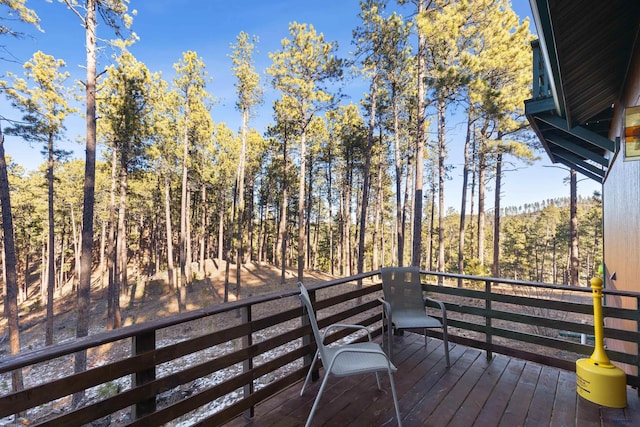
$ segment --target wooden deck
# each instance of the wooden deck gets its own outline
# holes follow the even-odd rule
[[[575,389],[575,373],[495,354],[491,361],[487,361],[484,351],[450,343],[451,369],[446,368],[441,340],[430,339],[426,351],[422,337],[410,332],[400,337],[394,337],[398,370],[394,377],[404,426],[453,426],[457,427],[486,426],[577,426],[581,427],[602,426],[640,426],[640,408],[636,390],[628,388],[628,405],[626,409],[602,408],[577,396]],[[382,376],[382,391],[377,390],[373,374],[343,378],[330,378],[313,420],[313,426],[395,426],[396,424],[388,377]],[[303,426],[319,387],[320,380],[310,385],[302,398],[299,394],[301,383],[296,384],[256,407],[254,419],[236,418],[227,426]]]

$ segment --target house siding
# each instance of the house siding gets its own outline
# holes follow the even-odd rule
[[[605,287],[613,289],[640,292],[640,160],[624,160],[624,148],[618,150],[603,184],[603,220],[605,276]],[[624,114],[625,108],[640,105],[640,43],[636,42],[636,46],[621,101],[616,107],[609,135],[610,139],[624,141]],[[637,310],[635,299],[627,298],[609,298],[606,304],[613,304],[631,309]],[[624,349],[628,352],[635,353],[638,347],[634,344],[611,341],[606,344],[613,349]],[[635,322],[625,321],[618,325],[630,330],[637,330],[638,326]],[[627,367],[628,372],[635,374],[635,369]]]

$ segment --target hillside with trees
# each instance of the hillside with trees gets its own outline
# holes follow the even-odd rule
[[[294,270],[301,281],[312,270],[332,276],[346,276],[388,265],[418,265],[423,269],[584,286],[602,259],[601,197],[578,198],[575,172],[566,170],[571,188],[567,198],[514,207],[501,207],[501,180],[512,161],[535,163],[540,146],[525,122],[523,101],[531,97],[531,55],[529,22],[515,15],[508,0],[361,1],[360,25],[353,29],[353,53],[340,48],[310,23],[291,23],[279,49],[269,53],[271,64],[266,70],[256,70],[255,57],[260,35],[229,35],[228,65],[235,77],[236,105],[242,124],[237,131],[216,118],[208,66],[195,50],[173,60],[175,74],[171,80],[136,59],[133,53],[135,21],[127,0],[63,0],[57,7],[68,8],[69,23],[80,19],[87,35],[87,74],[80,92],[68,80],[65,61],[38,51],[24,65],[24,74],[1,73],[0,88],[15,110],[1,116],[3,137],[19,138],[40,145],[46,154],[40,168],[30,172],[12,161],[0,142],[0,197],[2,201],[3,291],[4,314],[0,336],[10,336],[12,353],[19,353],[19,317],[30,310],[44,311],[46,344],[54,343],[56,302],[69,297],[77,317],[76,337],[89,335],[89,313],[95,304],[107,304],[104,329],[122,327],[122,303],[138,285],[163,282],[162,291],[176,296],[178,311],[187,310],[188,290],[214,275],[225,283],[220,303],[248,296],[240,270],[266,264],[281,270],[280,283]],[[445,207],[445,196],[453,162],[448,155],[447,124],[454,116],[465,123],[460,210]],[[56,145],[65,135],[66,119],[81,112],[86,121],[85,159],[72,159]],[[2,1],[2,9],[28,24],[39,25],[37,2]],[[266,89],[277,92],[268,129],[252,129],[251,122]],[[353,71],[367,83],[361,100],[345,102],[337,84]],[[95,49],[110,38],[115,54],[107,64],[96,61]],[[6,49],[20,42],[3,17],[1,36]],[[489,187],[497,194],[493,201],[486,197]],[[80,356],[75,371],[84,369]],[[78,108],[73,96],[83,99]]]

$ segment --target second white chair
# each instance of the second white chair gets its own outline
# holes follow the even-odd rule
[[[321,337],[311,301],[307,290],[303,284],[299,282],[301,300],[307,312],[317,346],[317,350],[312,361],[300,394],[301,396],[311,376],[315,363],[320,359],[325,369],[325,374],[319,390],[305,425],[309,427],[330,374],[341,377],[371,372],[375,373],[378,389],[380,389],[380,384],[378,372],[386,371],[389,377],[398,426],[401,426],[401,420],[394,382],[393,374],[397,369],[390,361],[378,343],[371,342],[371,335],[365,326],[348,324],[333,324],[327,327]],[[337,328],[345,328],[362,329],[366,331],[369,339],[367,342],[355,343],[329,347],[324,345],[324,340],[330,330]]]

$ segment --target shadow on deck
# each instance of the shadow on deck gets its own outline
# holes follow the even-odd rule
[[[404,426],[483,426],[580,426],[640,426],[640,408],[636,390],[628,387],[628,406],[624,410],[601,407],[578,397],[575,387],[575,373],[497,354],[488,362],[483,351],[450,343],[451,369],[446,368],[441,341],[430,338],[426,352],[422,337],[408,332],[405,336],[394,337],[398,370],[394,377]],[[366,375],[330,379],[313,420],[313,426],[394,426],[396,423],[387,375],[381,375],[382,391],[377,390],[374,375]],[[300,396],[300,382],[256,406],[254,419],[239,417],[231,421],[227,426],[303,426],[321,382],[316,381]]]

